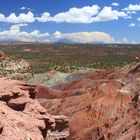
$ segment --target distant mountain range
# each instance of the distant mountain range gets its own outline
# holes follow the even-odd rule
[[[54,43],[66,43],[68,44],[79,43],[68,39],[61,39],[59,40],[58,40]]]
[[[31,42],[19,41],[9,40],[7,41],[0,41],[0,45],[16,45],[29,44],[36,44],[41,42]]]
[[[61,40],[57,40],[56,43],[65,43],[70,44],[79,43],[81,43],[77,41],[73,41],[69,39],[59,39]],[[95,42],[90,42],[87,44],[106,44],[103,42],[99,41],[93,41]],[[85,44],[86,44],[86,43],[82,43]]]
[[[101,41],[97,41],[86,43],[81,43],[77,41],[75,41],[68,39],[61,39],[59,40],[58,40],[54,42],[43,42],[39,41],[27,42],[23,41],[11,40],[0,41],[0,45],[10,45],[15,44],[15,45],[30,44],[46,44],[51,43],[49,44],[53,43],[64,44],[62,43],[67,44],[77,44],[75,43],[82,44],[117,44],[115,45],[120,44],[124,44],[122,43],[105,43]],[[128,43],[127,45],[129,45]],[[131,43],[130,45],[132,45]],[[134,43],[133,45],[135,45]]]

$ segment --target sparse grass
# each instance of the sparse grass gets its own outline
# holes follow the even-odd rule
[[[46,45],[40,44],[32,44],[28,45],[23,45],[17,46],[19,45],[9,46],[0,46],[2,51],[3,49],[8,55],[13,57],[13,59],[17,59],[22,58],[28,61],[32,67],[33,73],[42,73],[50,71],[51,69],[55,69],[62,72],[71,72],[75,70],[90,68],[95,69],[110,69],[114,67],[121,66],[123,66],[139,60],[135,60],[136,56],[140,57],[140,47],[131,45],[120,45],[117,47],[112,46],[114,45],[100,45],[80,44],[50,44]],[[26,49],[30,49],[30,51],[23,51]]]

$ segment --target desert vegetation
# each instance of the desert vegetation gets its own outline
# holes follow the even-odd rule
[[[9,46],[11,45],[4,46],[0,46],[2,51],[3,49],[6,54],[7,54],[13,58],[11,59],[17,59],[22,58],[26,60],[31,65],[33,73],[37,74],[47,72],[53,69],[54,69],[61,72],[72,72],[76,70],[97,69],[110,69],[115,67],[122,66],[138,61],[139,61],[140,51],[140,47],[137,45],[128,45],[130,44],[124,45],[115,45],[111,44],[107,45],[89,44],[25,44],[23,45],[19,45]]]

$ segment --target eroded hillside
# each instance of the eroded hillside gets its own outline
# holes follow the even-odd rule
[[[139,123],[140,115],[139,111],[140,107],[140,63],[135,65],[130,65],[119,69],[115,69],[111,71],[92,72],[86,73],[79,73],[75,74],[78,80],[71,81],[71,82],[58,85],[56,90],[45,86],[37,86],[38,93],[38,97],[41,104],[52,114],[61,114],[65,115],[69,118],[70,122],[70,135],[69,139],[80,140],[102,140],[100,139],[109,140],[128,140],[140,139],[140,121]]]
[[[36,140],[62,140],[64,139],[73,140],[135,140],[140,139],[140,67],[139,59],[130,64],[120,67],[114,67],[113,69],[91,70],[77,70],[73,72],[65,73],[58,72],[56,69],[51,70],[50,73],[37,74],[31,76],[33,77],[28,81],[29,85],[23,83],[25,82],[8,80],[4,78],[0,78],[0,139],[5,140],[23,140],[27,139]],[[24,60],[18,60],[8,57],[3,53],[1,53],[1,61],[0,72],[6,72],[6,75],[2,74],[0,76],[5,76],[10,79],[14,79],[10,76],[17,78],[14,74],[25,74],[29,71],[30,67],[29,63]]]

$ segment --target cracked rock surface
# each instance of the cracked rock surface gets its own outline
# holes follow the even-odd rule
[[[0,140],[54,140],[65,139],[69,136],[68,119],[64,116],[53,116],[48,113],[47,112],[45,108],[43,108],[35,98],[36,94],[34,86],[25,85],[25,84],[19,81],[5,80],[7,79],[1,78],[0,79]]]

